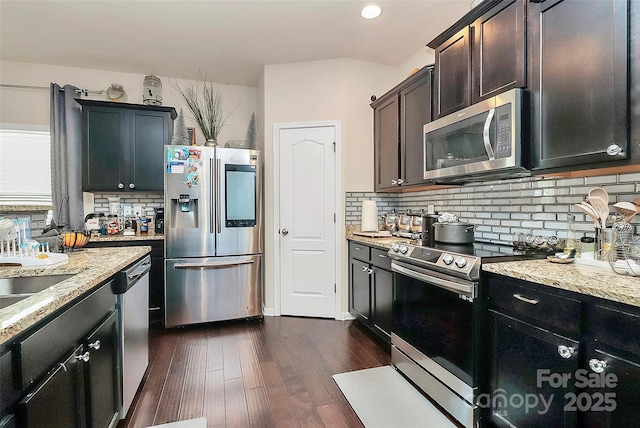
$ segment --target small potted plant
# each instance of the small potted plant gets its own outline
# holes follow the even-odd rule
[[[182,88],[176,84],[173,85],[184,101],[187,107],[190,111],[193,119],[197,124],[205,138],[205,146],[213,147],[217,146],[217,139],[220,131],[225,124],[230,115],[233,114],[238,107],[229,112],[225,112],[222,107],[222,97],[221,90],[210,81],[200,74],[200,81]]]

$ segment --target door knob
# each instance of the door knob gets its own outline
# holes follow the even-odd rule
[[[281,233],[282,233],[283,236],[285,236],[290,232],[286,229],[283,229]]]

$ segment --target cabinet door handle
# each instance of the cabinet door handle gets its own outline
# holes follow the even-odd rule
[[[119,183],[117,187],[120,189],[123,189],[124,188],[124,184],[123,183]]]
[[[564,345],[560,345],[559,347],[558,345],[558,352],[561,357],[565,359],[569,358],[575,353],[575,349],[572,347],[568,347]]]
[[[363,272],[367,272],[368,269],[367,266],[362,266],[362,270]]]
[[[392,180],[391,181],[391,185],[394,186],[398,185],[398,181],[394,179]]]
[[[368,270],[367,268],[367,273],[370,275],[374,273],[374,270],[369,268]]]
[[[524,302],[534,305],[539,303],[539,300],[533,299],[528,298],[523,296],[519,294],[513,294],[513,297]]]
[[[402,185],[403,184],[405,180],[401,178],[400,177],[397,181],[398,186],[399,185]]]
[[[129,186],[130,189],[134,189],[135,188],[135,184],[134,183],[130,183]]]
[[[622,153],[624,151],[623,150],[620,146],[616,144],[611,144],[613,145],[608,146],[606,150],[606,153],[610,156],[616,156]]]
[[[90,358],[90,353],[88,352],[83,353],[85,354],[77,355],[75,357],[76,359],[81,361],[88,362]]]
[[[87,346],[92,349],[99,350],[101,346],[101,344],[100,340],[97,340],[93,343],[91,343]]]
[[[602,360],[594,359],[590,359],[589,362],[589,366],[593,372],[597,373],[601,373],[606,369],[607,365],[606,361]]]

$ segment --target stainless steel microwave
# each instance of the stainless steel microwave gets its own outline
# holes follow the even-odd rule
[[[523,119],[523,102],[524,92],[520,89],[513,89],[473,105],[424,125],[424,178],[437,182],[453,182],[476,181],[530,175],[529,164],[529,149],[525,149],[523,143],[523,132],[526,128]],[[525,136],[527,144],[529,138]]]

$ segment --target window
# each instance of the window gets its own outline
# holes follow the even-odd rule
[[[50,205],[52,201],[51,173],[50,158],[51,154],[50,145],[50,134],[48,126],[26,125],[1,125],[0,130],[0,205]]]

